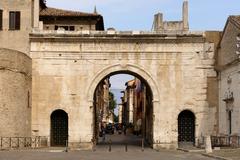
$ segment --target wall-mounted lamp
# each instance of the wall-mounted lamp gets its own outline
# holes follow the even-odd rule
[[[225,101],[227,103],[233,102],[234,100],[233,92],[232,92],[229,90],[225,92],[223,101]]]

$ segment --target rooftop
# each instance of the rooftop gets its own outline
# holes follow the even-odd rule
[[[96,30],[104,30],[104,21],[102,15],[98,14],[95,8],[94,13],[89,13],[77,11],[67,10],[55,8],[49,7],[46,6],[46,0],[40,0],[40,12],[39,14],[42,21],[45,19],[53,18],[54,19],[59,18],[61,19],[62,17],[66,19],[66,20],[69,19],[73,18],[91,20],[89,19],[96,21]]]
[[[233,22],[239,26],[240,29],[240,15],[232,15],[228,17],[230,18],[229,19],[233,21]]]
[[[40,12],[40,16],[55,16],[70,17],[75,17],[82,16],[80,17],[84,16],[85,17],[94,16],[98,17],[96,16],[101,16],[101,15],[94,13],[88,13],[76,11],[73,11],[60,9],[48,7],[46,8],[41,10]]]

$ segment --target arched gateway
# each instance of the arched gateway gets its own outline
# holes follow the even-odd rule
[[[94,107],[95,102],[92,100],[96,99],[94,97],[95,90],[100,82],[106,78],[112,75],[124,73],[126,74],[130,74],[139,78],[146,84],[148,92],[149,92],[151,98],[146,97],[146,104],[143,115],[144,131],[142,132],[146,132],[143,135],[144,139],[152,146],[153,146],[154,138],[154,122],[153,118],[154,112],[154,107],[156,107],[158,102],[159,94],[158,88],[156,84],[151,75],[151,74],[147,73],[144,69],[138,66],[133,65],[129,64],[124,65],[124,66],[120,64],[115,64],[117,65],[110,66],[100,71],[94,78],[88,91],[88,96],[89,100],[93,105]],[[95,134],[98,133],[94,130],[99,126],[96,127],[96,113],[94,108],[93,113],[93,119],[95,126],[92,127],[93,139],[97,139],[96,138],[98,135]],[[150,101],[148,100],[151,99]]]

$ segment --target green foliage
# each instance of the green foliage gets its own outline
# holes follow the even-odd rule
[[[109,92],[109,110],[115,111],[113,110],[115,109],[117,104],[113,93],[111,92]]]
[[[114,114],[114,122],[118,122],[119,118],[117,117],[120,117]]]

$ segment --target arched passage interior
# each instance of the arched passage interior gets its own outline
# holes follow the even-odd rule
[[[66,144],[68,140],[68,115],[65,111],[61,110],[57,110],[53,112],[52,111],[51,118],[51,146],[66,146]]]
[[[153,96],[152,91],[148,83],[142,76],[130,71],[126,71],[122,70],[123,71],[118,71],[110,73],[101,80],[100,81],[95,89],[94,96],[93,104],[94,108],[94,126],[93,133],[94,137],[93,138],[97,143],[97,144],[102,142],[102,136],[101,134],[103,123],[102,119],[105,118],[104,123],[107,123],[103,111],[104,110],[103,106],[106,105],[104,100],[104,96],[99,96],[105,94],[103,91],[108,83],[109,77],[120,74],[126,74],[131,75],[135,78],[129,81],[130,84],[127,84],[129,82],[126,82],[126,90],[121,92],[123,92],[122,107],[123,107],[122,116],[124,117],[121,122],[122,126],[122,134],[124,134],[124,126],[127,127],[127,134],[132,134],[133,138],[137,136],[144,140],[148,144],[152,145],[153,141],[153,106],[152,102],[153,100]],[[130,102],[127,99],[129,99],[130,92],[136,97]],[[141,145],[141,141],[135,141],[133,145]],[[131,111],[130,103],[134,105],[133,106],[134,110]],[[119,144],[124,144],[129,142],[123,142],[123,141]],[[141,126],[141,129],[136,128]],[[128,96],[125,99],[124,96]],[[140,123],[142,125],[136,125]],[[141,130],[141,133],[137,132]],[[119,134],[116,131],[115,134]],[[130,117],[132,113],[132,118]]]

